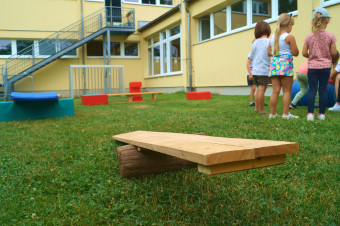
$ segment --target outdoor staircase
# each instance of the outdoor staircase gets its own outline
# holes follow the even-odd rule
[[[6,63],[4,65],[0,65],[0,98],[4,99],[9,96],[12,91],[14,91],[14,83],[61,57],[71,51],[83,45],[101,35],[109,34],[124,35],[131,35],[135,30],[135,14],[134,9],[115,7],[106,7],[78,21],[40,41],[30,46],[6,59]],[[3,89],[3,93],[1,96],[1,87]]]

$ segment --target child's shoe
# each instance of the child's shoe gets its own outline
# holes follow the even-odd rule
[[[310,121],[314,121],[314,113],[308,113],[307,116],[307,120]]]
[[[325,114],[320,114],[319,112],[318,117],[318,119],[321,120],[325,120]]]
[[[273,118],[282,117],[276,113],[275,115],[269,114],[269,119]]]
[[[255,106],[255,104],[256,103],[252,102],[248,105],[252,107],[253,106]]]
[[[299,116],[293,115],[289,112],[289,117],[292,118],[299,118]]]
[[[328,109],[330,111],[336,111],[340,112],[340,105],[339,105],[336,103],[333,107]]]
[[[299,118],[300,117],[290,114],[290,111],[288,115],[283,115],[282,118],[287,119],[295,118]]]
[[[290,103],[289,109],[290,108],[291,109],[295,109],[297,107],[296,104]]]

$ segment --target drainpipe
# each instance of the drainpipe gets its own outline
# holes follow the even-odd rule
[[[85,65],[85,47],[86,46],[82,45],[82,53],[83,65]],[[83,10],[83,0],[80,0],[81,4],[81,17],[82,23],[84,22],[83,19],[84,19]],[[84,29],[84,25],[82,25],[82,29]],[[84,32],[85,31],[82,31],[82,35]],[[84,38],[83,36],[82,38]]]
[[[83,9],[83,0],[80,0],[81,4],[81,12],[82,28],[82,40],[84,37],[84,22],[83,18],[84,20]],[[86,74],[85,69],[86,71],[85,67],[83,70],[83,74],[84,88],[84,94],[86,94]],[[85,64],[85,47],[86,46],[82,45],[82,60],[84,66]]]
[[[192,73],[191,56],[191,41],[190,24],[190,13],[188,9],[187,4],[190,0],[184,0],[184,3],[188,18],[188,53],[189,75],[189,90],[191,93],[192,89]]]

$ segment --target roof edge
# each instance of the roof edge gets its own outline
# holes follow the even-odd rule
[[[136,30],[139,32],[140,32],[146,29],[147,28],[152,26],[158,22],[164,19],[168,16],[174,13],[178,10],[179,12],[180,8],[180,4],[178,5],[165,13],[155,19],[142,27]]]

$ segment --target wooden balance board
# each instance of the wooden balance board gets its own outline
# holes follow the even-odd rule
[[[190,134],[171,133],[161,132],[137,131],[113,136],[113,139],[139,147],[141,151],[147,149],[197,163],[199,171],[206,174],[216,174],[243,170],[275,165],[285,163],[286,159],[286,154],[293,153],[297,153],[299,149],[298,143],[292,142],[276,141],[232,138],[215,137]]]

